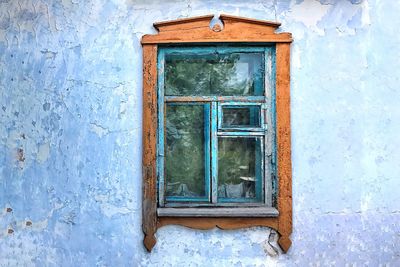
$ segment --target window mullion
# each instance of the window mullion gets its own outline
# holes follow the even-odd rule
[[[205,155],[204,159],[205,169],[205,177],[204,175],[205,183],[205,190],[208,201],[211,201],[211,189],[210,191],[211,183],[211,172],[212,174],[211,165],[211,142],[210,137],[211,137],[210,133],[211,123],[211,105],[212,104],[209,103],[205,104],[205,112],[204,116],[205,120],[204,121],[205,125],[204,130],[204,143]]]
[[[265,48],[264,55],[265,81],[265,102],[263,106],[264,117],[264,121],[263,123],[266,130],[264,142],[264,195],[265,199],[264,201],[266,206],[273,206],[273,202],[274,188],[273,184],[275,181],[275,169],[274,165],[275,149],[275,133],[273,129],[277,126],[276,125],[274,116],[275,110],[275,79],[276,75],[275,70],[275,57],[272,48],[268,47],[269,48]]]
[[[158,182],[157,186],[158,194],[158,198],[160,206],[165,206],[165,197],[164,193],[165,189],[165,173],[164,166],[165,154],[164,156],[165,150],[165,138],[164,140],[165,127],[164,123],[165,119],[164,91],[164,68],[165,64],[164,62],[165,54],[163,50],[160,50],[158,57],[158,73],[159,77],[158,82],[157,102],[158,112],[157,116],[158,118],[158,131],[157,136],[158,140],[157,151],[158,155],[157,156],[157,166]]]

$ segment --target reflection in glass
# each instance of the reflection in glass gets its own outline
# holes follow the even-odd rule
[[[168,104],[166,107],[166,127],[165,166],[166,196],[177,196],[194,197],[205,196],[205,148],[204,143],[205,127],[205,106],[200,104],[197,105],[193,104],[180,105],[176,104]]]
[[[239,127],[237,128],[244,127],[260,127],[260,113],[261,111],[260,106],[253,105],[255,106],[222,106],[222,127],[226,128]]]
[[[233,96],[238,95],[240,96],[263,95],[263,53],[224,53],[195,54],[190,52],[183,54],[169,54],[165,55],[165,94],[168,95],[182,96],[197,95],[203,96],[210,95]]]
[[[260,147],[261,143],[260,138],[250,137],[220,137],[218,140],[218,198],[243,199],[254,199],[258,195],[257,190],[261,190],[261,164]]]

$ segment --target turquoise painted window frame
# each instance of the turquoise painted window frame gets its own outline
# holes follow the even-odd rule
[[[157,96],[158,114],[157,149],[157,186],[158,206],[164,207],[207,206],[274,206],[273,199],[277,194],[276,182],[272,179],[266,179],[266,175],[276,178],[274,162],[276,155],[274,143],[275,133],[267,132],[275,130],[275,121],[274,114],[275,106],[274,99],[275,73],[275,46],[271,45],[263,46],[236,46],[215,45],[211,46],[171,47],[158,47],[158,80],[157,84],[158,88]],[[188,53],[201,55],[216,52],[221,53],[235,53],[239,52],[258,53],[264,53],[263,63],[264,69],[264,76],[262,76],[261,87],[263,91],[263,96],[202,96],[199,102],[199,96],[166,96],[164,87],[165,77],[164,73],[165,61],[165,55],[169,53],[184,55]],[[205,176],[206,196],[201,198],[174,196],[165,197],[165,182],[164,175],[165,155],[164,128],[166,103],[171,104],[203,104],[208,107],[205,115],[209,115],[209,120],[206,120],[205,131],[209,130],[210,134],[205,136],[205,146],[207,146],[205,158],[207,162]],[[218,198],[218,138],[224,137],[241,137],[245,138],[258,137],[261,143],[260,150],[255,154],[261,157],[261,166],[257,166],[257,174],[261,182],[255,189],[256,195],[255,199],[247,198],[239,198],[231,199]],[[252,106],[260,106],[260,127],[222,127],[222,120],[223,106]],[[267,153],[265,149],[267,142],[272,143],[272,149]],[[267,119],[272,127],[267,130]],[[267,66],[267,62],[271,62],[271,66]],[[267,86],[271,87],[267,94]],[[189,100],[197,98],[196,102]]]
[[[218,130],[225,131],[265,131],[267,126],[265,122],[265,111],[267,108],[265,104],[266,103],[244,102],[232,101],[229,101],[225,102],[219,102],[218,105]],[[237,127],[233,127],[235,126],[229,127],[223,126],[223,115],[224,108],[242,108],[249,107],[252,106],[258,106],[260,112],[258,116],[259,118],[259,126]]]

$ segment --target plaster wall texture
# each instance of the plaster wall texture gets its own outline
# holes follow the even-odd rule
[[[192,0],[182,1],[90,0],[0,0],[0,266],[385,266],[400,266],[400,137],[400,47],[400,6],[398,1],[361,0],[225,1]],[[272,257],[262,249],[269,232],[268,228],[254,228],[231,231],[214,230],[202,231],[173,226],[161,228],[157,234],[158,242],[150,255],[143,248],[141,226],[141,147],[142,56],[140,39],[143,34],[154,33],[152,22],[220,12],[235,15],[282,22],[281,31],[293,32],[291,86],[293,182],[293,244],[288,254]]]

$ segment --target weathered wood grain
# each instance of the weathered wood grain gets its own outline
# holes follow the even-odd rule
[[[199,229],[203,230],[215,228],[215,227],[228,230],[244,228],[248,227],[263,226],[278,229],[278,218],[250,218],[246,217],[224,218],[217,218],[209,217],[211,218],[181,217],[160,217],[158,221],[158,226],[159,228],[163,226],[172,224],[179,225],[194,229]]]
[[[178,34],[174,31],[172,31],[157,35],[145,35],[142,39],[142,44],[162,44],[185,43],[219,43],[228,41],[231,43],[242,43],[246,42],[261,43],[288,43],[292,42],[291,34],[287,33],[271,34],[266,34],[261,31],[251,31],[249,29],[241,34],[235,29],[225,29],[219,32],[215,32],[206,27],[184,30]]]
[[[210,22],[214,16],[215,15],[209,14],[211,15],[197,16],[188,18],[184,18],[173,20],[158,22],[153,23],[153,25],[157,30],[161,32],[166,31],[171,31],[188,29],[190,28],[203,27],[210,24]]]

